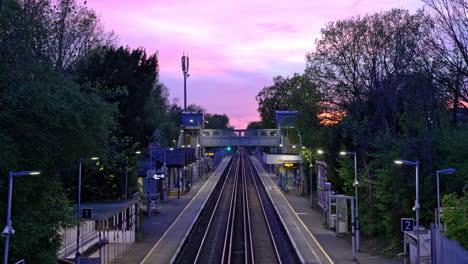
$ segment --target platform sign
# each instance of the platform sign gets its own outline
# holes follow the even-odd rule
[[[409,231],[413,231],[414,229],[414,219],[412,218],[401,218],[401,230],[402,232]]]
[[[83,208],[82,211],[82,218],[84,219],[88,219],[92,218],[92,208]]]

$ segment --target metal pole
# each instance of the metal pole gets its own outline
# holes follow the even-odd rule
[[[101,249],[102,247],[102,242],[101,231],[102,227],[101,220],[99,220],[98,223],[99,230],[98,231],[98,235],[99,243],[98,241],[99,255],[99,259],[101,263],[103,262]]]
[[[106,223],[107,239],[107,261],[109,264],[110,260],[110,242],[109,225],[109,219],[106,219]]]
[[[187,72],[185,72],[184,75],[184,110],[187,111],[187,93],[186,84],[187,76]]]
[[[78,220],[77,225],[77,251],[75,257],[76,255],[76,264],[80,264],[81,263],[79,247],[80,237],[80,231],[81,217],[80,213],[81,199],[81,187],[82,167],[82,160],[81,157],[78,161],[78,165],[79,170],[78,177],[78,192],[77,211],[77,216]]]
[[[416,225],[417,231],[416,229],[417,243],[417,264],[420,264],[420,239],[419,232],[420,234],[419,227],[420,223],[419,222],[419,212],[420,208],[419,199],[419,161],[417,161],[415,162],[416,166],[416,199],[415,203],[416,211]]]
[[[355,260],[356,260],[356,238],[355,229],[354,212],[354,200],[352,197],[351,202],[351,212],[352,230],[352,259]]]
[[[149,174],[147,174],[147,215],[150,216],[151,216],[151,212],[150,205],[151,207],[150,190],[151,180]],[[151,172],[152,168],[152,150],[150,150],[150,162],[149,169]]]
[[[128,160],[126,165],[125,172],[125,200],[128,200]]]
[[[313,175],[312,158],[312,149],[310,149],[310,162],[309,166],[310,180],[310,197],[311,207],[312,209],[314,205],[313,192]]]
[[[355,196],[356,202],[355,200],[356,208],[356,248],[358,252],[360,249],[360,235],[359,220],[359,216],[358,197],[358,184],[357,165],[357,152],[354,152],[354,156],[355,174]]]
[[[439,179],[439,173],[437,170],[436,175],[437,191],[437,198],[438,210],[437,214],[438,218],[437,221],[438,228],[440,228],[441,222],[441,217],[440,200],[440,196]]]
[[[12,198],[13,178],[13,171],[10,171],[9,176],[9,181],[8,198],[7,217],[7,221],[6,225],[8,229],[8,233],[6,237],[5,248],[4,260],[4,264],[8,264],[9,243],[10,238],[11,222],[11,210]]]

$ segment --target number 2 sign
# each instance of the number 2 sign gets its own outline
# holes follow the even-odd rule
[[[401,230],[402,232],[409,231],[413,231],[414,229],[414,219],[412,218],[401,218]]]

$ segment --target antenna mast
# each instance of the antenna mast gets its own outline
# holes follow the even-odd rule
[[[188,74],[189,68],[189,58],[187,54],[187,56],[183,54],[183,55],[181,59],[182,65],[182,69],[184,77],[184,111],[187,111],[187,97],[186,84],[186,80],[190,75]]]

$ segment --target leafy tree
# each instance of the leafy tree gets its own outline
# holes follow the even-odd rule
[[[187,106],[187,110],[188,112],[192,112],[203,113],[207,111],[202,106],[194,104],[189,104],[191,105]]]
[[[108,33],[104,31],[94,11],[88,8],[84,5],[80,5],[76,0],[59,0],[48,9],[47,16],[45,21],[48,31],[48,41],[45,47],[47,53],[49,57],[54,63],[56,68],[67,70],[76,65],[77,62],[88,55],[92,50],[103,45],[112,45],[115,41],[114,33]],[[25,1],[25,5],[31,5],[31,1]],[[47,3],[49,1],[41,1]]]
[[[421,164],[420,178],[421,222],[424,226],[432,220],[435,203],[435,169],[453,167],[462,171],[456,179],[443,179],[441,186],[444,193],[458,191],[466,181],[467,163],[462,157],[467,155],[465,138],[468,130],[464,125],[455,129],[447,129],[454,118],[448,115],[456,93],[451,86],[456,77],[436,52],[429,50],[434,31],[441,23],[422,11],[411,14],[407,10],[394,9],[388,11],[331,22],[321,31],[321,36],[316,42],[316,50],[307,55],[307,66],[303,75],[296,74],[292,77],[275,77],[273,86],[263,88],[257,96],[260,116],[265,125],[274,126],[274,110],[299,110],[299,116],[295,131],[290,132],[290,137],[297,142],[301,139],[306,146],[326,147],[331,154],[326,159],[330,168],[328,176],[336,190],[353,196],[354,165],[351,159],[335,155],[341,150],[357,151],[358,155],[361,230],[365,235],[385,237],[394,247],[399,245],[399,219],[412,214],[415,193],[414,178],[414,167],[396,167],[393,163],[394,159],[420,160]],[[452,83],[438,81],[442,76]],[[447,49],[446,44],[437,48]]]
[[[166,88],[159,81],[159,67],[157,53],[148,56],[143,48],[132,50],[122,47],[118,48],[108,47],[101,47],[93,52],[90,56],[83,60],[77,68],[77,74],[84,91],[89,92],[95,90],[99,91],[104,99],[111,103],[118,103],[119,113],[118,117],[120,130],[117,135],[120,137],[130,137],[133,143],[137,143],[142,146],[147,146],[152,139],[152,135],[157,127],[166,121],[166,110],[168,106]]]
[[[210,129],[227,129],[232,128],[229,124],[229,117],[225,114],[219,115],[221,114],[207,114],[203,117],[205,117],[205,128]]]
[[[44,1],[22,3],[12,0],[8,0],[3,3],[0,15],[0,95],[0,142],[3,146],[0,150],[0,192],[2,196],[0,202],[0,210],[5,213],[8,189],[8,171],[41,170],[42,174],[38,176],[15,177],[13,193],[12,221],[16,232],[11,238],[10,259],[15,260],[25,258],[28,263],[53,263],[56,259],[56,252],[61,243],[60,229],[70,223],[70,203],[65,194],[62,183],[76,178],[76,159],[88,154],[103,154],[106,150],[109,136],[114,127],[115,105],[104,102],[96,93],[82,94],[80,88],[68,75],[54,69],[52,61],[38,48],[47,43],[49,37],[41,12],[32,13],[31,5],[36,3],[39,10],[47,10]],[[5,215],[0,213],[0,222],[5,223]]]
[[[468,77],[468,47],[467,40],[468,25],[466,22],[468,19],[468,6],[465,0],[423,0],[427,6],[427,13],[431,16],[433,23],[431,33],[431,37],[425,39],[425,44],[418,53],[427,55],[418,63],[424,72],[436,80],[448,94],[452,108],[452,126],[456,127],[458,122],[459,108],[467,108],[468,96],[468,88],[466,80]]]
[[[247,127],[247,129],[264,129],[266,128],[262,121],[252,121],[251,123],[250,121]]]
[[[442,206],[444,209],[442,216],[443,222],[447,228],[446,233],[447,237],[455,241],[459,241],[461,245],[466,249],[468,249],[468,208],[468,193],[466,190],[461,197],[458,197],[456,193],[449,194],[445,195],[442,199]]]

